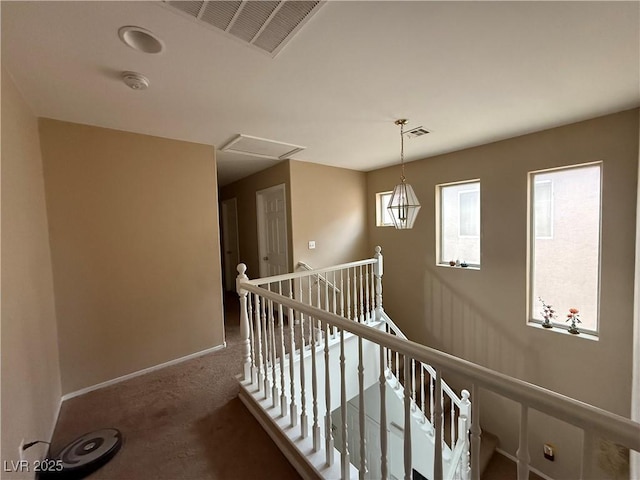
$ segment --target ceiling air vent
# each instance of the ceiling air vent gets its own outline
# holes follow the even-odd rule
[[[287,0],[279,1],[253,0],[223,1],[219,0],[201,1],[175,1],[163,0],[164,5],[168,5],[174,11],[194,19],[197,23],[223,32],[272,56],[276,55],[325,2],[320,1]]]
[[[296,153],[307,148],[299,146],[251,136],[247,135],[239,134],[220,149],[221,151],[237,153],[271,159],[279,159],[283,160],[288,159]]]
[[[421,125],[420,127],[416,127],[412,129],[405,132],[404,132],[407,137],[409,138],[413,138],[428,134],[429,133],[431,133],[423,127]]]

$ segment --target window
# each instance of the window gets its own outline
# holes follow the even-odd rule
[[[384,192],[376,193],[376,226],[394,226],[393,221],[390,213],[387,208],[392,196],[393,191]]]
[[[534,210],[535,236],[539,239],[550,239],[553,235],[553,221],[552,217],[553,213],[552,198],[552,182],[549,180],[541,180],[539,179],[534,182]]]
[[[578,326],[580,331],[597,332],[598,322],[601,204],[601,163],[530,173],[530,243],[530,319],[534,322],[543,322],[543,302],[554,309],[557,316],[554,320],[554,327],[569,327],[566,316],[570,308],[578,308],[581,322]]]
[[[479,190],[466,190],[458,192],[459,216],[459,237],[478,237],[480,230],[479,201]]]
[[[438,263],[442,265],[449,265],[451,261],[474,267],[480,267],[480,182],[475,180],[470,182],[442,185],[437,186],[439,206],[439,244]]]

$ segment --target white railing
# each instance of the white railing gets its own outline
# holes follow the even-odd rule
[[[448,412],[441,411],[440,415],[448,415],[448,421],[443,421],[442,427],[441,438],[454,454],[454,460],[451,464],[456,465],[462,462],[462,455],[469,455],[468,430],[466,423],[458,424],[461,418],[469,418],[471,414],[468,390],[462,390],[460,398],[443,379],[440,396],[434,395],[437,374],[435,369],[429,365],[411,360],[411,377],[410,387],[412,402],[412,409],[419,408],[424,416],[424,420],[429,420],[431,428],[431,435],[435,434],[434,423],[434,416],[439,405],[442,409],[448,406]],[[387,332],[407,341],[408,339],[388,315],[384,311],[381,316],[387,326]],[[450,468],[450,474],[445,478],[454,478],[455,468]],[[399,372],[396,368],[396,378]]]
[[[388,478],[389,445],[385,396],[386,389],[392,389],[404,402],[405,478],[410,478],[412,470],[412,445],[411,418],[417,419],[431,439],[431,455],[441,459],[434,468],[436,476],[443,476],[443,456],[447,478],[468,478],[469,460],[470,399],[467,391],[461,399],[438,376],[433,368],[384,343],[374,342],[335,322],[335,317],[366,329],[381,328],[406,340],[403,334],[390,320],[382,308],[382,255],[378,247],[374,258],[315,270],[304,264],[299,265],[304,271],[249,281],[244,264],[239,266],[238,288],[241,304],[241,333],[244,344],[244,374],[247,381],[259,386],[262,397],[271,400],[271,408],[279,409],[280,417],[288,417],[290,426],[299,427],[302,437],[312,436],[314,451],[325,449],[327,463],[332,463],[334,441],[331,426],[331,411],[341,408],[340,463],[342,478],[349,478],[349,458],[356,459],[360,477],[365,478],[370,470],[380,471],[382,478]],[[364,391],[374,383],[378,384],[381,397],[380,418],[380,465],[367,466],[367,458],[371,458],[365,439],[366,410]],[[349,433],[346,416],[346,403],[358,395],[358,452],[349,453]],[[451,405],[449,415],[450,429],[445,429],[444,405]],[[371,363],[372,345],[376,349],[378,360]],[[455,452],[459,465],[449,465]],[[385,338],[393,337],[385,332]],[[350,348],[349,341],[356,342]]]
[[[312,452],[323,452],[326,465],[334,464],[334,441],[330,412],[338,407],[342,409],[342,421],[338,427],[342,445],[340,456],[341,478],[349,478],[351,472],[346,406],[351,395],[362,395],[374,377],[380,389],[380,431],[378,453],[380,478],[389,478],[389,446],[385,402],[386,390],[395,387],[391,377],[402,378],[404,406],[404,479],[411,480],[416,448],[411,439],[411,421],[417,409],[432,424],[434,443],[432,447],[435,461],[432,472],[426,472],[427,478],[479,478],[479,452],[481,438],[479,392],[484,389],[519,403],[521,407],[517,461],[519,480],[527,479],[529,472],[528,431],[528,409],[534,409],[582,429],[584,433],[580,478],[593,479],[594,435],[635,451],[640,451],[640,424],[590,405],[413,342],[403,337],[385,314],[382,305],[382,256],[377,246],[375,258],[329,268],[255,280],[247,279],[245,265],[239,264],[237,286],[241,304],[241,329],[245,384],[255,385],[263,398],[271,400],[269,408],[278,410],[281,418],[286,418],[291,427],[299,427],[301,438],[308,438],[311,423]],[[451,450],[445,442],[444,398],[450,395],[442,379],[443,372],[454,374],[469,382],[474,403],[473,419],[468,395],[463,395],[459,402],[452,399],[454,426],[449,434]],[[365,411],[361,404],[358,430],[360,435],[359,478],[367,478],[367,445],[364,437]],[[433,386],[434,408],[414,390],[425,392],[425,381],[419,380],[424,375]],[[318,283],[316,275],[321,275],[329,281]],[[372,344],[376,360],[371,360]],[[294,319],[301,321],[294,328]]]

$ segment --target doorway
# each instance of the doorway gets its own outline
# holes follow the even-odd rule
[[[226,292],[234,292],[236,288],[235,283],[237,275],[237,266],[239,262],[238,229],[237,204],[236,198],[232,198],[221,202],[222,230],[222,244],[224,255],[223,264],[224,262],[224,283]]]
[[[260,277],[272,276],[287,273],[289,268],[288,247],[288,237],[286,191],[286,184],[281,184],[256,192],[258,240],[258,248]]]

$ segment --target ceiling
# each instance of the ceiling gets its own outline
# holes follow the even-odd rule
[[[399,132],[393,120],[408,117],[409,127],[423,126],[432,133],[405,142],[405,156],[410,161],[631,108],[640,105],[640,2],[527,2],[327,1],[274,58],[180,15],[160,2],[28,2],[2,2],[2,63],[37,116],[221,146],[241,133],[307,147],[293,159],[366,171],[399,163]],[[226,184],[277,163],[271,160],[218,151],[219,184]],[[137,25],[153,32],[165,42],[165,51],[156,55],[143,54],[122,44],[117,31],[123,25]],[[119,78],[124,70],[140,71],[150,79],[150,87],[143,91],[130,90]]]

